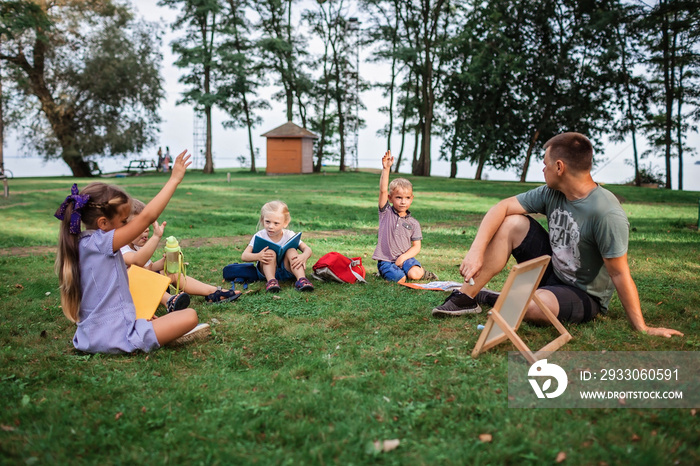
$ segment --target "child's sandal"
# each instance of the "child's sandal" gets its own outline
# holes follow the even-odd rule
[[[184,292],[179,293],[179,294],[171,296],[168,300],[166,306],[166,310],[168,313],[184,309],[188,307],[190,303],[190,295]]]
[[[295,284],[295,288],[299,291],[311,291],[315,290],[313,285],[306,277],[302,277],[297,280]]]
[[[266,284],[266,291],[268,292],[275,293],[279,292],[281,288],[280,289],[279,283],[277,279],[270,279]]]
[[[219,286],[214,293],[208,295],[205,299],[207,303],[218,303],[229,302],[233,301],[238,298],[242,293],[233,289],[227,290],[223,290]]]

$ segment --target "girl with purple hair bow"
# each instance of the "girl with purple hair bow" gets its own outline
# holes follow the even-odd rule
[[[134,240],[161,214],[185,175],[190,156],[184,150],[175,160],[170,178],[158,194],[147,204],[142,213],[127,223],[127,219],[131,213],[131,199],[120,187],[97,182],[89,184],[80,192],[76,184],[54,215],[61,220],[56,268],[59,278],[62,309],[67,318],[78,325],[72,342],[76,349],[90,353],[129,353],[139,350],[148,352],[170,342],[194,339],[208,335],[210,331],[208,324],[199,324],[195,309],[187,308],[152,320],[136,319],[135,309],[128,285],[127,271],[120,249]],[[81,223],[86,229],[81,232]]]

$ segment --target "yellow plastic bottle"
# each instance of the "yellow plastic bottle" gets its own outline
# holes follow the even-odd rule
[[[177,273],[180,271],[181,261],[180,257],[182,253],[181,248],[177,239],[173,236],[169,236],[166,240],[165,251],[165,269],[166,273],[171,274]]]

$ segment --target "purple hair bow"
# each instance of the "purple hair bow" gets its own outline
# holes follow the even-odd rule
[[[81,214],[81,210],[88,202],[91,196],[87,195],[80,195],[77,184],[73,184],[71,188],[71,195],[67,196],[65,200],[54,214],[57,219],[62,220],[64,219],[66,210],[69,204],[73,201],[74,205],[72,214],[71,214],[69,230],[71,234],[80,234]]]

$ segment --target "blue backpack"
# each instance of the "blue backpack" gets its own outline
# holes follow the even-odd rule
[[[243,284],[243,288],[246,289],[248,284],[259,280],[258,271],[254,263],[234,263],[228,265],[223,268],[223,278],[228,281],[230,281],[234,284],[239,283]]]

